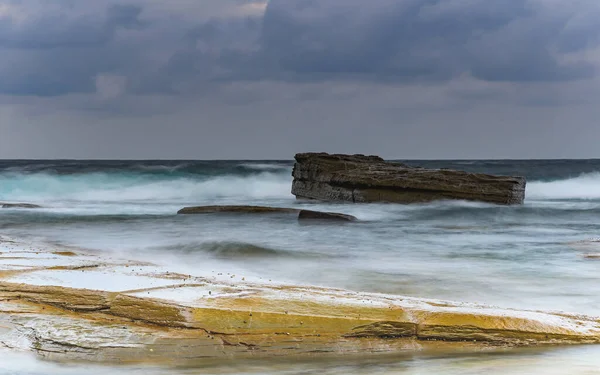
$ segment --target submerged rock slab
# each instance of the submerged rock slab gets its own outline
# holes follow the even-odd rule
[[[351,215],[329,212],[324,212],[308,210],[300,210],[298,217],[299,220],[324,220],[343,221],[347,221],[349,222],[358,220],[357,218]]]
[[[330,154],[322,153],[300,153],[295,156],[296,161],[292,174],[294,178],[291,192],[298,198],[313,199],[327,201],[373,202],[412,203],[451,199],[477,201],[508,205],[524,203],[526,180],[522,177],[512,177],[470,173],[461,171],[441,169],[428,169],[412,167],[399,163],[387,162],[376,156]]]
[[[178,211],[178,214],[201,214],[224,213],[256,214],[288,213],[298,213],[299,209],[273,207],[259,206],[241,205],[233,206],[206,206],[186,207]]]
[[[3,257],[19,258],[21,267],[17,267],[10,273],[0,273],[0,346],[17,350],[29,350],[47,359],[129,363],[163,362],[180,365],[194,361],[283,356],[319,356],[410,352],[441,348],[452,351],[476,351],[528,345],[600,343],[600,324],[597,318],[559,313],[512,310],[481,305],[349,291],[340,289],[284,285],[233,275],[196,276],[180,274],[157,265],[127,261],[103,260],[101,255],[79,252],[65,257],[56,249],[25,248],[11,241],[11,246],[0,249]],[[26,256],[29,252],[55,261],[52,266],[45,267]]]
[[[43,207],[35,204],[23,203],[10,203],[0,202],[0,207],[3,208],[19,208],[34,209],[41,208]]]
[[[259,206],[250,206],[243,205],[239,206],[207,206],[187,207],[178,211],[178,214],[202,214],[225,213],[248,214],[275,214],[279,213],[290,214],[298,214],[298,220],[304,220],[316,219],[325,220],[350,221],[358,220],[353,216],[339,213],[315,211],[302,209],[286,208]]]

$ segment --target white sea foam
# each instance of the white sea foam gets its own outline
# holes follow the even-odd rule
[[[0,199],[10,201],[45,202],[55,203],[62,200],[86,202],[94,202],[155,201],[159,202],[178,201],[202,201],[219,198],[262,199],[290,198],[291,175],[280,173],[264,172],[248,176],[224,175],[202,179],[187,177],[168,179],[155,178],[147,176],[118,176],[99,173],[84,175],[75,175],[61,176],[42,174],[7,176],[0,176]]]
[[[139,164],[135,166],[137,168],[144,171],[159,172],[165,172],[172,173],[186,168],[190,166],[190,163],[180,163],[182,164],[172,165],[149,165]]]
[[[527,199],[537,200],[552,199],[578,199],[583,200],[600,199],[600,173],[595,172],[568,179],[546,182],[536,181],[528,182],[526,190]]]
[[[243,163],[239,166],[249,169],[267,171],[272,171],[291,170],[291,167],[284,165],[273,164],[263,163]]]

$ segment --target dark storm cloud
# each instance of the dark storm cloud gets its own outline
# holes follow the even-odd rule
[[[411,0],[405,1],[373,0],[368,3],[352,0],[342,2],[335,0],[287,0],[271,2],[265,14],[262,39],[267,56],[280,62],[282,68],[303,75],[328,75],[332,77],[343,75],[356,75],[389,80],[410,78],[448,79],[462,73],[470,73],[481,79],[493,81],[549,81],[588,78],[595,74],[592,65],[586,62],[560,63],[558,53],[575,52],[597,45],[600,25],[589,21],[583,26],[577,25],[568,31],[569,22],[579,24],[578,18],[600,19],[599,8],[592,3],[580,3],[580,7],[548,9],[546,4],[523,0],[496,0],[474,1],[450,0]]]
[[[146,20],[144,11],[157,3],[150,0],[132,0],[128,3],[97,2],[92,8],[55,0],[52,11],[29,17],[27,11],[48,3],[26,0],[16,3],[25,14],[24,19],[0,13],[0,53],[5,59],[0,64],[0,93],[23,95],[58,95],[79,92],[94,92],[97,75],[109,73],[127,77],[127,90],[132,93],[195,93],[208,90],[215,84],[248,80],[313,81],[336,80],[386,82],[424,81],[441,82],[465,74],[487,81],[524,82],[568,81],[594,77],[595,71],[593,63],[583,58],[563,59],[598,46],[600,39],[600,7],[591,1],[576,1],[568,7],[555,1],[509,0],[319,0],[270,0],[263,15],[225,14],[212,18],[205,15],[197,21],[174,16],[177,6],[185,1],[168,3],[173,12],[156,12]],[[251,6],[253,1],[223,0],[222,4],[234,7]],[[118,36],[134,33],[136,39]],[[152,62],[147,57],[154,51]]]
[[[211,89],[214,84],[233,81],[240,79],[257,79],[264,78],[264,67],[260,64],[258,54],[258,38],[260,34],[261,18],[247,16],[239,18],[223,19],[211,19],[205,23],[187,29],[176,43],[176,47],[165,64],[156,71],[151,72],[132,85],[132,89],[139,93],[200,93]]]
[[[66,48],[91,48],[104,45],[113,39],[115,31],[121,28],[129,29],[142,27],[142,23],[139,19],[142,10],[140,6],[126,5],[111,5],[106,9],[105,14],[98,15],[94,14],[85,14],[74,17],[68,17],[62,13],[46,15],[29,19],[21,24],[7,17],[0,20],[0,47],[16,49],[43,49]]]
[[[598,46],[600,26],[590,20],[600,17],[599,8],[592,3],[582,2],[568,10],[551,7],[547,3],[524,0],[404,0],[373,0],[367,3],[357,0],[271,0],[262,17],[238,17],[226,19],[213,19],[189,29],[165,65],[142,80],[143,84],[137,86],[137,92],[197,93],[211,91],[215,83],[240,81],[275,80],[298,82],[318,82],[334,80],[398,83],[415,81],[444,82],[464,74],[486,81],[521,82],[545,82],[577,80],[594,77],[595,65],[587,60],[563,61],[561,57]]]
[[[142,10],[140,6],[124,5],[110,5],[100,14],[85,14],[77,15],[53,13],[30,17],[22,21],[15,21],[8,18],[0,19],[0,54],[4,57],[0,63],[0,94],[50,96],[95,91],[95,77],[98,73],[122,69],[138,59],[135,52],[127,49],[125,44],[113,43],[118,30],[142,29],[144,24],[139,18]]]

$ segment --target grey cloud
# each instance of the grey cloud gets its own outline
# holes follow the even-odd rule
[[[159,86],[166,92],[186,93],[210,90],[214,82],[265,80],[296,81],[347,81],[362,80],[384,83],[399,83],[415,81],[445,82],[466,73],[487,81],[524,82],[544,82],[576,80],[593,77],[595,73],[594,63],[585,60],[565,63],[560,59],[563,55],[594,47],[600,42],[600,25],[589,20],[600,18],[597,7],[591,2],[582,1],[568,11],[529,0],[408,0],[400,2],[393,0],[372,0],[368,5],[358,0],[271,0],[263,18],[214,19],[193,28],[186,35],[186,42],[175,51],[167,64],[141,87],[140,91]]]
[[[132,64],[141,63],[138,51],[125,41],[115,42],[116,34],[119,30],[138,30],[144,27],[145,23],[139,19],[143,8],[136,6],[113,5],[106,8],[104,14],[100,16],[89,14],[49,14],[41,18],[33,17],[16,26],[8,20],[0,24],[6,32],[0,32],[0,52],[5,58],[0,61],[0,94],[49,96],[91,92],[95,91],[95,78],[98,74],[106,72],[116,72],[128,69],[133,71]]]
[[[108,7],[104,15],[86,14],[70,17],[65,14],[51,14],[22,21],[23,24],[15,22],[10,18],[0,19],[0,47],[7,47],[17,49],[47,49],[67,47],[84,47],[88,48],[104,45],[114,37],[114,33],[120,28],[128,29],[141,27],[142,23],[139,18],[142,10],[140,6],[126,5],[113,5]]]
[[[140,20],[140,18],[142,11],[142,7],[135,5],[122,5],[116,4],[109,7],[107,11],[107,19],[106,24],[109,30],[113,31],[121,27],[128,29],[138,29],[143,27],[145,23]]]
[[[233,82],[266,80],[291,82],[362,81],[395,84],[418,81],[445,82],[463,75],[471,75],[484,81],[525,82],[567,81],[593,77],[595,73],[594,63],[584,59],[566,61],[563,57],[597,47],[600,42],[599,8],[593,1],[581,0],[567,10],[539,0],[373,0],[366,3],[360,0],[270,0],[263,16],[231,14],[214,18],[205,17],[195,22],[157,10],[154,0],[130,0],[128,4],[101,2],[88,9],[78,4],[78,12],[72,12],[68,2],[58,11],[28,21],[16,28],[8,19],[0,20],[0,53],[11,55],[5,62],[0,61],[0,92],[24,95],[59,95],[76,92],[94,92],[94,76],[105,72],[127,77],[127,91],[132,94],[162,93],[188,95],[211,92],[218,85]],[[224,2],[232,6],[248,4],[253,1],[223,0],[217,5],[223,15]],[[190,9],[187,1],[178,1],[172,6]]]
[[[537,17],[531,17],[515,20],[505,27],[471,40],[467,46],[472,55],[471,68],[474,76],[485,80],[496,81],[566,81],[594,77],[595,71],[593,64],[583,61],[561,64],[558,57],[561,52],[577,52],[587,47],[591,39],[582,35],[580,39],[574,37],[574,32],[564,34],[566,25],[576,16],[568,14],[542,14]],[[595,25],[594,28],[585,28],[589,37],[600,36],[600,25]]]
[[[158,93],[185,94],[206,92],[212,90],[216,84],[242,80],[265,78],[265,67],[260,64],[258,40],[260,35],[261,19],[249,16],[240,18],[224,19],[212,19],[201,25],[189,28],[181,38],[177,41],[175,50],[163,66],[156,71],[152,71],[141,77],[131,88],[135,93]]]
[[[226,70],[236,71],[243,50],[248,28],[253,27],[258,33],[260,20],[247,19],[237,30],[233,25],[238,21],[210,20],[200,26],[185,22],[177,11],[171,14],[156,6],[152,0],[131,0],[131,4],[112,4],[106,1],[100,1],[88,7],[60,0],[56,8],[26,0],[20,3],[26,9],[41,8],[48,11],[40,11],[19,21],[18,25],[10,17],[0,18],[0,54],[7,57],[0,61],[0,94],[49,96],[73,93],[89,93],[95,90],[95,76],[108,73],[126,76],[128,92],[137,93],[167,92],[172,93],[196,91],[192,86],[212,78],[217,78]],[[206,48],[199,49],[201,38],[208,41]],[[211,42],[208,33],[211,28],[216,28]],[[152,10],[146,19],[144,4]],[[222,11],[224,0],[214,7]],[[184,1],[173,3],[176,11]],[[202,9],[210,9],[209,4],[203,4]]]
[[[577,50],[598,43],[600,24],[588,22],[587,27],[575,29],[569,33],[563,33],[568,22],[591,11],[600,16],[592,3],[579,3],[580,7],[566,13],[548,12],[543,5],[524,0],[491,0],[481,1],[437,0],[404,1],[378,0],[370,1],[368,11],[362,2],[326,0],[321,1],[293,0],[279,1],[275,0],[270,3],[265,16],[263,32],[266,53],[283,67],[301,75],[326,74],[332,77],[343,75],[366,75],[368,79],[381,78],[385,80],[425,78],[445,80],[462,73],[471,73],[484,80],[501,81],[549,81],[588,78],[595,74],[592,66],[584,62],[561,65],[553,52],[557,44],[561,43],[560,52]]]
[[[562,53],[570,53],[580,51],[600,44],[600,29],[598,21],[600,18],[600,4],[595,4],[584,12],[579,12],[567,21],[561,31],[557,41],[558,50]]]

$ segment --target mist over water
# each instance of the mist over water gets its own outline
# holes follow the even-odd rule
[[[509,207],[456,201],[410,205],[321,203],[298,201],[290,194],[292,162],[213,161],[142,162],[0,161],[0,201],[37,203],[45,207],[39,210],[0,209],[0,235],[93,249],[117,256],[169,264],[174,270],[200,275],[215,272],[233,272],[241,276],[255,276],[287,283],[329,286],[418,297],[475,302],[516,308],[554,310],[600,315],[600,261],[585,258],[586,254],[600,253],[600,207],[600,160],[537,161],[410,161],[406,163],[428,167],[453,168],[494,174],[523,175],[528,178],[525,205]],[[412,374],[433,373],[489,373],[502,360],[508,373],[518,373],[518,363],[530,363],[533,370],[547,359],[558,359],[567,363],[575,354],[566,350],[525,357],[488,358],[476,364],[468,358],[412,359],[405,363],[374,364],[371,370],[361,362],[347,368],[347,373],[395,372]],[[341,224],[300,224],[292,217],[281,215],[256,216],[234,215],[175,215],[185,205],[240,204],[298,207],[346,213],[359,217],[360,222]],[[593,355],[583,351],[575,356],[585,363]],[[325,368],[324,373],[341,373],[339,368]],[[579,373],[589,373],[584,364]],[[548,367],[548,374],[559,373]],[[472,365],[473,372],[463,372]]]
[[[85,373],[91,375],[162,375],[166,373],[184,375],[273,375],[277,374],[302,375],[318,373],[325,375],[362,375],[385,374],[420,375],[438,374],[451,375],[513,375],[532,374],[555,375],[573,374],[582,375],[593,375],[598,373],[598,357],[600,351],[594,347],[575,347],[569,348],[523,349],[515,351],[487,353],[482,353],[475,355],[450,355],[442,353],[430,355],[420,354],[412,354],[363,358],[357,357],[338,359],[313,359],[309,361],[286,359],[231,361],[224,363],[204,363],[201,368],[194,366],[167,370],[163,368],[148,366],[141,367],[121,366],[85,366]],[[13,354],[4,357],[0,365],[0,375],[79,375],[83,372],[80,364],[60,364],[38,361],[30,354]],[[0,349],[0,355],[6,355]]]

